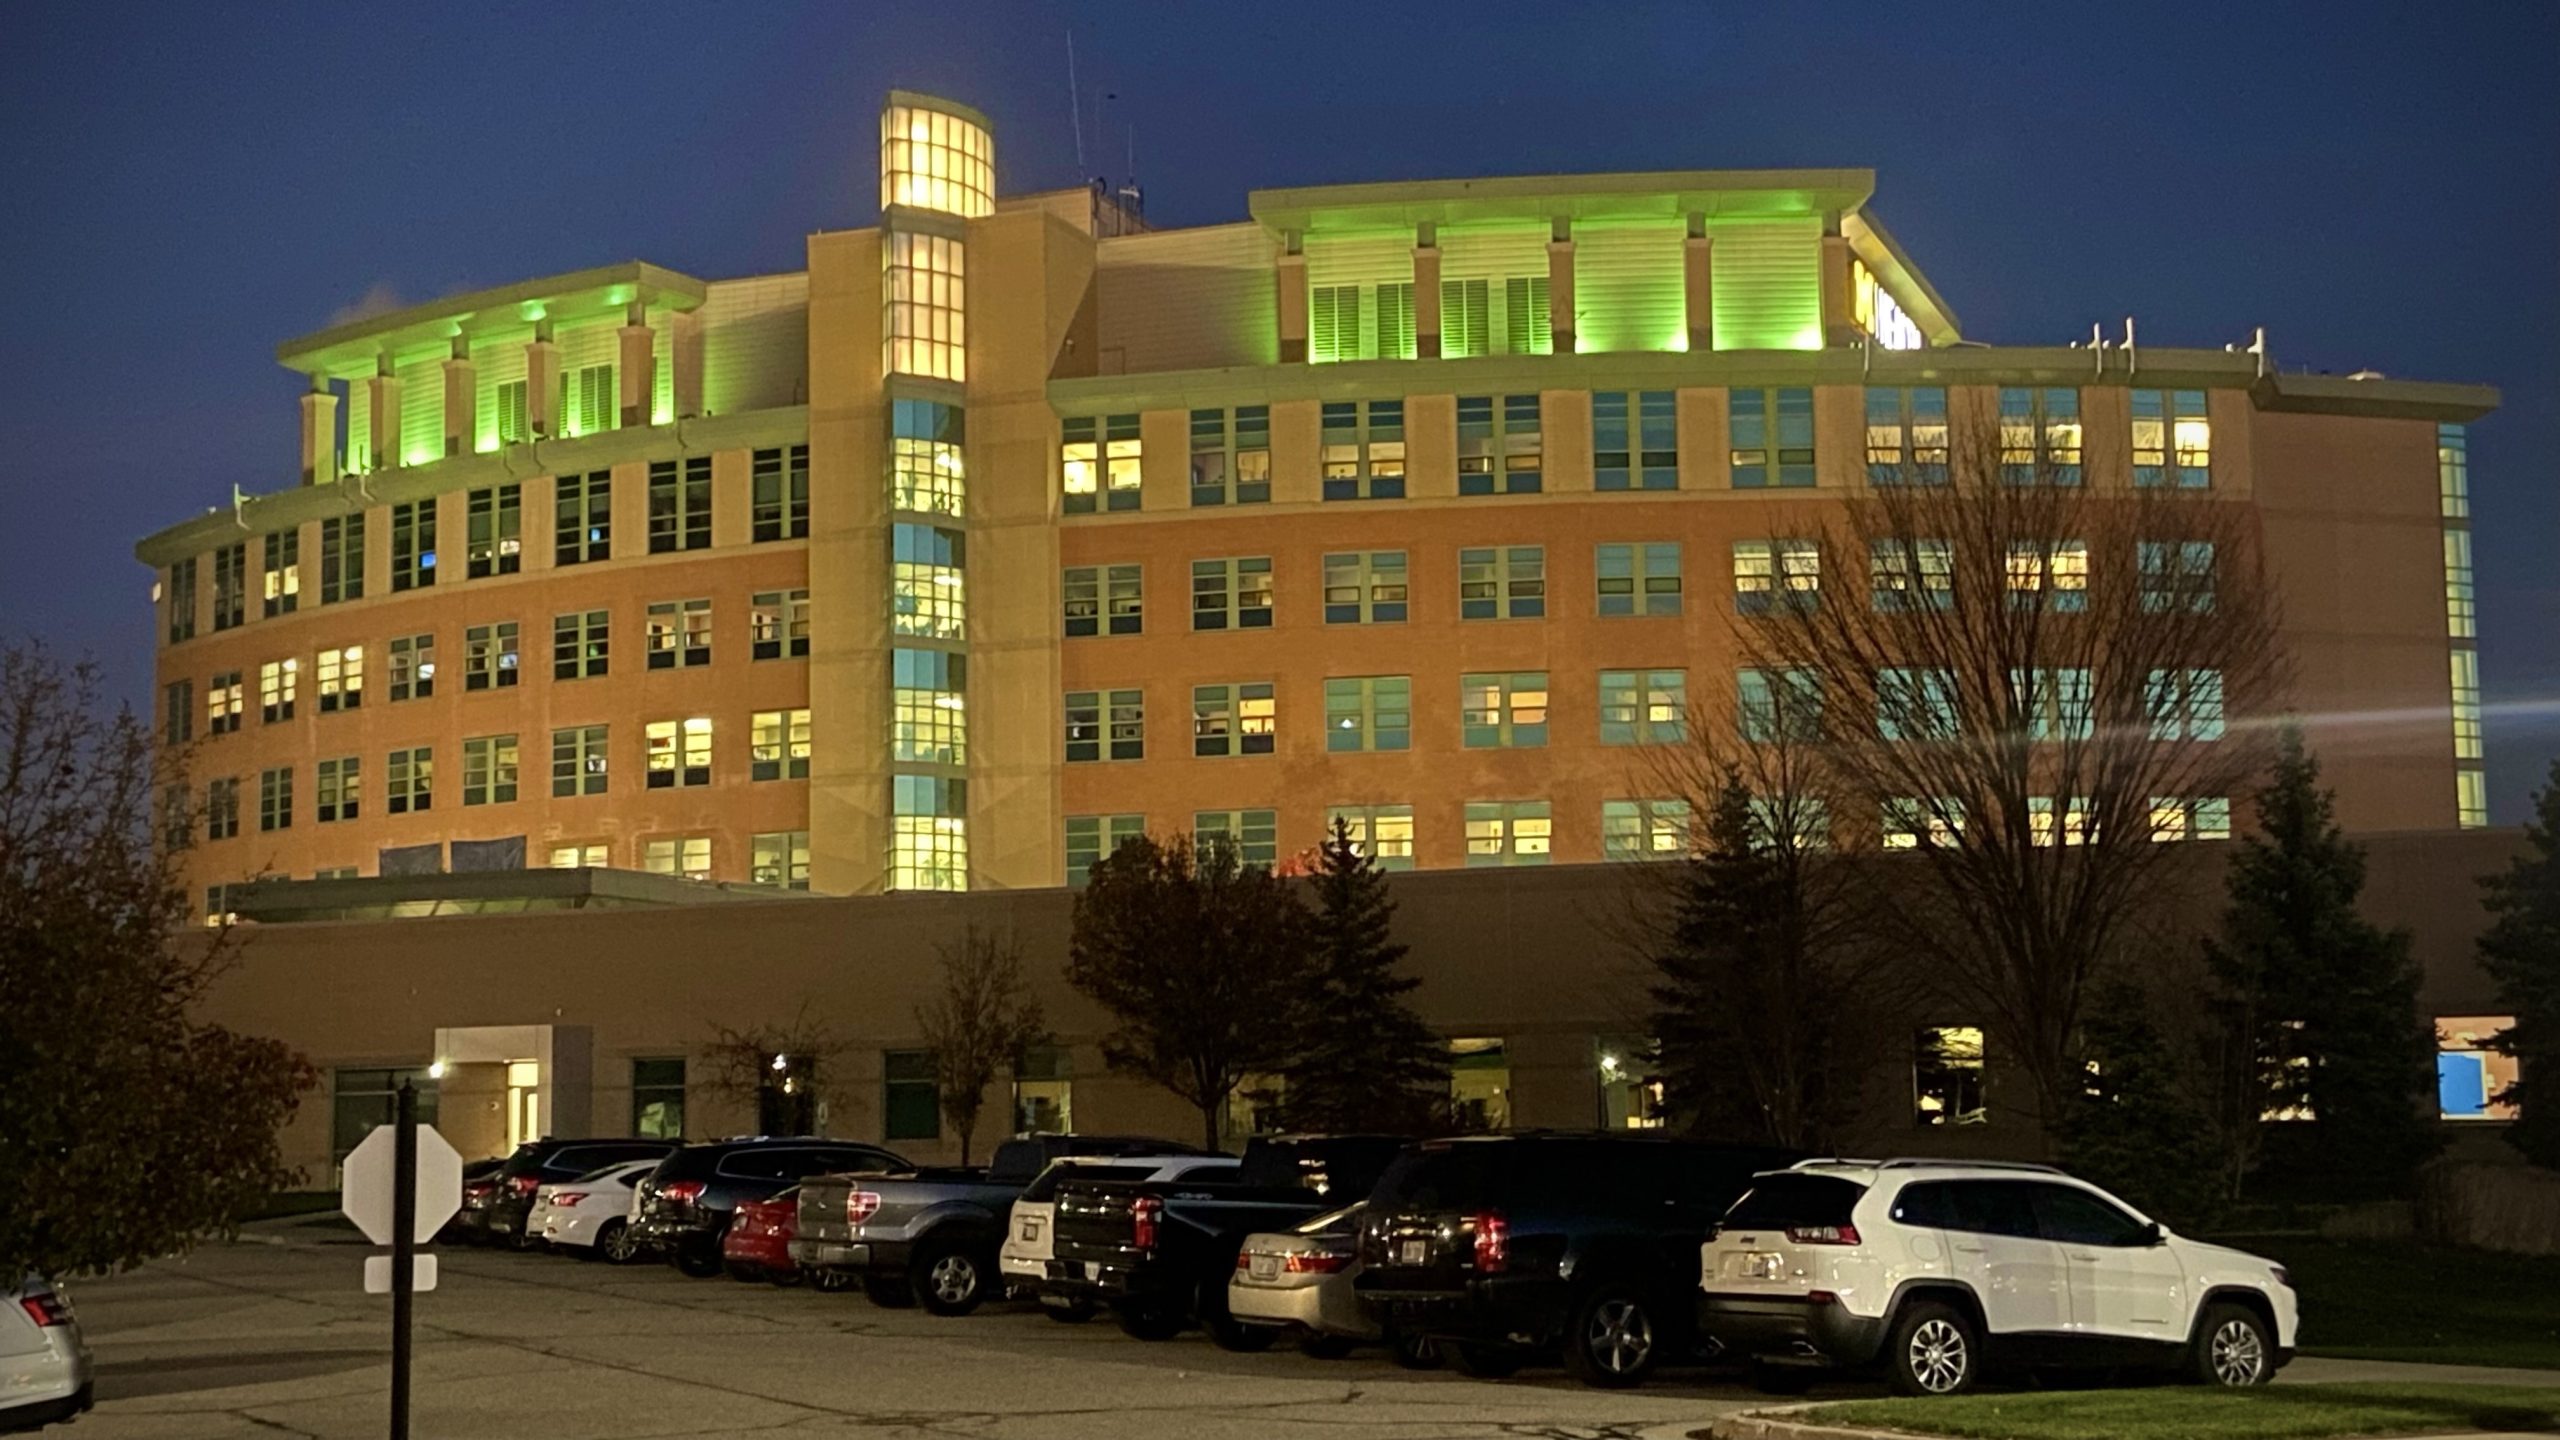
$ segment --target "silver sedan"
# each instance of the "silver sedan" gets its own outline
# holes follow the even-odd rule
[[[1228,1305],[1234,1320],[1294,1332],[1306,1354],[1327,1357],[1346,1355],[1358,1344],[1387,1339],[1362,1311],[1352,1285],[1360,1267],[1357,1246],[1361,1205],[1323,1214],[1289,1231],[1254,1233],[1243,1242],[1229,1286]],[[1418,1368],[1434,1365],[1439,1359],[1426,1339],[1397,1340],[1393,1346],[1399,1363]]]

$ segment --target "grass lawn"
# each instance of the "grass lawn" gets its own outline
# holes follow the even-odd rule
[[[2342,1384],[2277,1386],[2238,1393],[2191,1386],[1861,1401],[1822,1406],[1801,1415],[1805,1421],[1991,1440],[2297,1440],[2455,1430],[2544,1433],[2560,1427],[2560,1389],[2459,1385]]]
[[[2313,1356],[2560,1369],[2560,1257],[2511,1256],[2395,1242],[2335,1241],[2292,1235],[2215,1237],[2286,1265],[2301,1301],[2303,1353]]]

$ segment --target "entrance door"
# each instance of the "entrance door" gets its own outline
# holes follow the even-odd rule
[[[512,1061],[507,1063],[507,1143],[510,1150],[527,1141],[542,1138],[540,1107],[540,1064],[535,1061]]]

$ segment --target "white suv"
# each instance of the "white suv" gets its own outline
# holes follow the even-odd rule
[[[2151,1365],[2224,1386],[2263,1385],[2294,1353],[2297,1301],[2284,1269],[2262,1258],[2177,1236],[2093,1186],[2048,1167],[1968,1161],[1819,1159],[1759,1176],[1702,1248],[1699,1331],[1754,1361],[1755,1378],[1766,1390],[1799,1393],[1822,1368],[1882,1365],[1897,1392],[1943,1396],[1970,1389],[1986,1367]]]

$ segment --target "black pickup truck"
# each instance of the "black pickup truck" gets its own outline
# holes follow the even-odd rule
[[[1107,1305],[1128,1334],[1139,1339],[1166,1340],[1196,1322],[1226,1349],[1266,1349],[1276,1332],[1269,1327],[1238,1324],[1227,1314],[1227,1289],[1242,1242],[1254,1232],[1280,1230],[1365,1198],[1387,1166],[1411,1141],[1404,1136],[1261,1136],[1249,1141],[1232,1181],[1066,1182],[1058,1193],[1055,1250],[1044,1292],[1067,1302]]]

